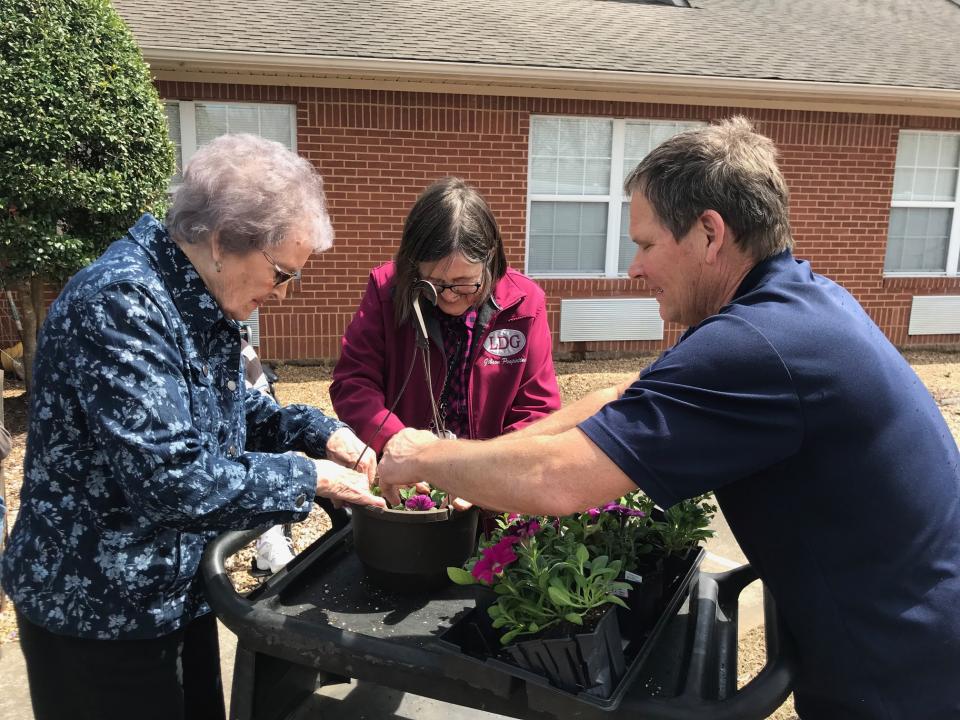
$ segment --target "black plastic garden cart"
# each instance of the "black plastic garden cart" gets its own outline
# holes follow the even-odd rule
[[[208,546],[201,568],[211,606],[219,617],[238,637],[230,716],[237,720],[280,720],[296,713],[321,685],[354,679],[515,718],[620,718],[662,720],[743,720],[766,718],[789,694],[794,673],[794,650],[780,625],[771,597],[765,596],[767,664],[744,688],[737,689],[737,622],[740,591],[757,578],[749,565],[720,574],[703,573],[696,562],[679,585],[674,598],[632,659],[614,694],[608,698],[560,690],[543,678],[495,659],[479,657],[463,651],[453,639],[470,613],[477,613],[478,588],[453,586],[426,594],[391,595],[370,584],[353,550],[349,513],[328,509],[334,526],[287,567],[248,596],[238,595],[225,572],[225,559],[254,539],[259,531],[231,532],[221,536]]]

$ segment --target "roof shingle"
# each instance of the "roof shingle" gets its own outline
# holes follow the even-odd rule
[[[695,0],[691,9],[609,0],[472,0],[363,0],[270,0],[114,0],[147,55],[152,47],[342,58],[389,59],[757,79],[767,79],[951,89],[960,89],[960,7],[948,0]]]

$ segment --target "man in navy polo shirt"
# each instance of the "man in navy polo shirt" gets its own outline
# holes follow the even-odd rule
[[[629,273],[655,291],[663,319],[690,326],[681,339],[627,386],[600,391],[517,433],[487,442],[435,441],[429,433],[407,430],[393,439],[380,466],[380,483],[388,497],[399,487],[421,479],[484,507],[533,514],[567,514],[618,497],[639,486],[663,507],[713,489],[739,544],[774,595],[800,652],[800,671],[794,694],[801,718],[960,718],[960,455],[935,402],[902,357],[849,293],[793,257],[786,184],[777,166],[774,144],[740,118],[674,136],[649,154],[625,181],[631,200],[631,237],[638,249]]]

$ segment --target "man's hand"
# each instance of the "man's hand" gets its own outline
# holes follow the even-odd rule
[[[379,482],[383,497],[393,505],[399,503],[398,488],[417,484],[420,480],[416,466],[416,457],[425,448],[437,441],[437,437],[428,431],[405,428],[394,435],[385,446],[379,470]]]
[[[453,497],[448,495],[445,501],[445,503],[453,508],[453,510],[461,512],[465,511],[473,507],[473,504],[463,499],[457,497]]]
[[[377,471],[376,453],[370,448],[364,449],[364,445],[350,428],[345,427],[337,430],[328,438],[326,445],[326,452],[327,458],[343,466],[367,475],[369,487],[374,484]],[[362,452],[362,458],[357,465],[357,461]]]
[[[383,498],[372,495],[369,488],[369,482],[366,476],[348,469],[328,460],[314,460],[317,476],[316,494],[331,499],[334,506],[339,508],[345,503],[385,508],[386,504]]]

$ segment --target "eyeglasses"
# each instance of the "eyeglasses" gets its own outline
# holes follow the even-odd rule
[[[262,250],[261,251],[265,258],[273,265],[274,271],[274,288],[280,287],[288,283],[293,280],[299,280],[301,276],[300,270],[292,273],[282,269],[272,257],[266,251]]]
[[[479,282],[464,284],[446,284],[429,281],[436,288],[438,296],[448,290],[456,297],[466,297],[477,293],[483,283]]]

